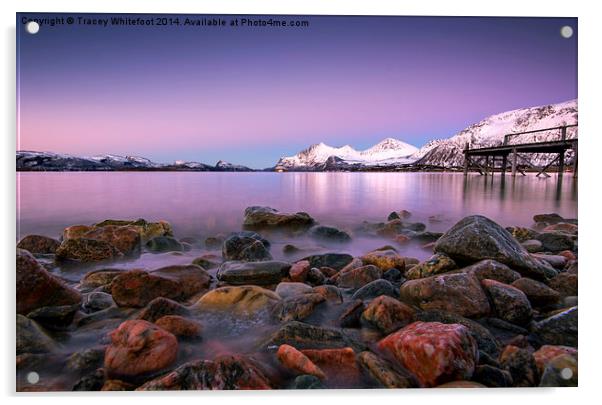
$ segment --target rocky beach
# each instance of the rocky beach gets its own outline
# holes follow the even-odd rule
[[[202,239],[178,238],[167,221],[105,220],[93,225],[69,225],[57,239],[39,235],[27,235],[17,243],[17,391],[47,391],[364,388],[577,386],[577,220],[553,214],[534,214],[532,227],[503,227],[482,215],[466,216],[445,232],[429,232],[426,224],[411,221],[410,211],[393,211],[380,223],[361,222],[351,231],[319,224],[308,212],[286,213],[267,207],[248,207],[243,214],[243,229]],[[290,239],[310,237],[339,247],[327,253],[313,253],[291,243],[284,245],[281,254],[299,259],[273,260],[274,241],[284,234]],[[359,235],[386,237],[391,243],[356,257],[345,253],[345,244]],[[145,254],[163,255],[177,263],[159,268],[124,269],[119,265]],[[430,257],[423,261],[399,253],[406,243],[418,243]],[[204,252],[190,262],[182,265],[183,254],[192,251]]]

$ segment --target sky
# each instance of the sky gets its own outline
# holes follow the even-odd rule
[[[561,102],[577,98],[577,18],[474,18],[446,17],[252,16],[248,18],[309,22],[306,27],[240,27],[241,16],[163,16],[179,19],[179,25],[147,26],[86,25],[77,18],[108,18],[128,15],[54,14],[17,14],[18,149],[66,153],[78,155],[113,154],[143,156],[162,163],[185,160],[214,164],[221,159],[255,168],[272,167],[280,157],[292,155],[313,143],[324,142],[333,146],[350,145],[358,149],[367,148],[387,137],[394,137],[419,147],[432,139],[446,138],[490,115],[518,108]],[[41,19],[74,17],[74,24],[43,24],[35,36],[26,32],[24,22],[31,18]],[[184,19],[223,18],[227,26],[184,26]],[[560,35],[561,26],[572,26],[575,35],[568,39]],[[147,15],[129,15],[133,18],[152,18]],[[240,26],[229,26],[237,18]]]

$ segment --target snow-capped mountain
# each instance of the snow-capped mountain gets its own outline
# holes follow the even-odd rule
[[[251,169],[245,166],[240,165],[236,165],[222,160],[220,160],[216,163],[215,167],[217,170],[230,171],[251,171]]]
[[[155,167],[159,167],[160,165],[146,158],[135,156],[122,156],[110,154],[105,155],[97,155],[90,157],[90,159],[98,162],[112,167],[135,168]]]
[[[327,168],[333,168],[333,165],[344,166],[374,166],[400,164],[410,163],[416,159],[409,157],[418,151],[416,147],[396,139],[391,138],[387,138],[368,149],[359,151],[348,145],[340,147],[334,147],[321,143],[312,145],[306,149],[293,156],[281,158],[276,165],[277,168],[304,170],[319,170]]]
[[[413,155],[417,164],[431,165],[449,167],[462,166],[464,161],[463,151],[467,143],[473,148],[496,146],[503,143],[505,135],[509,134],[574,124],[578,123],[578,113],[577,100],[571,100],[566,102],[514,110],[490,116],[479,122],[468,127],[452,137],[447,139],[430,142]],[[560,139],[559,130],[554,130],[516,136],[509,142],[514,144],[539,142]],[[535,154],[524,157],[529,160],[522,163],[529,163],[538,166],[544,165],[556,157],[550,154]],[[577,138],[577,127],[567,128],[567,138]],[[565,158],[569,162],[572,157],[572,151],[568,152]]]
[[[106,155],[96,155],[91,157],[79,156],[49,152],[23,151],[16,151],[16,170],[21,171],[124,171],[131,170],[154,171],[253,171],[245,166],[234,165],[220,160],[216,166],[197,162],[177,161],[171,164],[156,163],[144,157],[130,156],[122,156],[110,154]]]

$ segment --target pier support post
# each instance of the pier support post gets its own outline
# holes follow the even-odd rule
[[[464,159],[465,157],[464,164],[464,176],[467,176],[469,167],[469,156],[468,158],[469,143],[466,143],[464,151]]]
[[[489,175],[489,155],[486,155],[485,164],[485,176]]]
[[[502,176],[505,176],[507,165],[507,155],[503,155],[502,158],[502,163],[501,172]]]
[[[578,157],[578,144],[577,142],[573,142],[574,157],[573,166],[573,177],[577,177],[577,173]]]
[[[564,163],[565,151],[563,151],[558,154],[559,163],[558,164],[558,173],[560,176],[563,175],[564,169]]]
[[[517,167],[517,153],[516,148],[513,148],[512,151],[512,176],[515,177],[516,177]]]

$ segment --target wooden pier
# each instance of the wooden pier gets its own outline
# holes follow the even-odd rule
[[[573,176],[577,176],[578,139],[576,129],[569,134],[567,129],[576,128],[577,124],[561,126],[504,135],[503,145],[472,149],[468,143],[463,151],[465,159],[464,166],[464,174],[467,175],[470,170],[474,170],[483,175],[493,175],[496,168],[505,176],[510,157],[512,176],[516,176],[517,171],[526,176],[525,171],[531,164],[520,164],[519,159],[525,160],[522,154],[544,153],[557,155],[548,164],[538,169],[536,177],[542,176],[550,177],[546,171],[556,163],[559,175],[565,171],[565,155],[568,150],[573,150],[574,156],[572,165]],[[559,134],[557,139],[542,141],[537,141],[537,133],[555,131]],[[513,143],[518,136],[527,135],[533,136],[534,142]],[[499,162],[499,168],[495,165]]]

